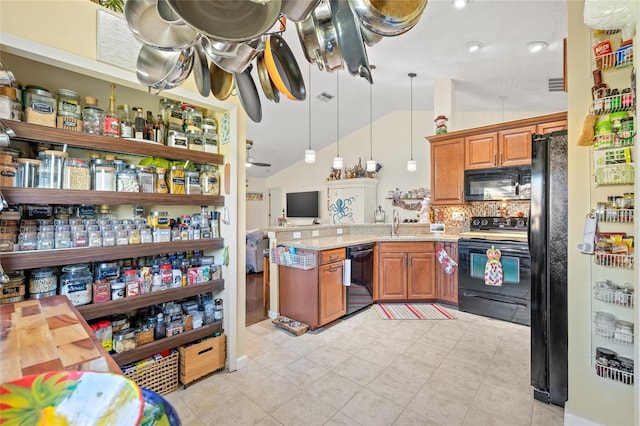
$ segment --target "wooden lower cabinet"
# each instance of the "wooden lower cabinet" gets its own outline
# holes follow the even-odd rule
[[[438,262],[436,275],[437,285],[437,299],[443,302],[458,305],[458,267],[455,268],[455,272],[450,275],[446,273]],[[454,242],[447,242],[438,246],[443,247],[449,256],[456,262],[458,262],[458,244]]]
[[[435,242],[415,242],[411,243],[399,242],[379,243],[378,280],[378,288],[376,300],[386,301],[435,299],[436,295],[435,256],[434,252]]]
[[[306,270],[280,265],[279,270],[279,306],[280,314],[309,325],[310,330],[314,330],[346,314],[346,292],[343,282],[343,277],[345,253],[345,248],[340,248],[315,252],[319,265],[314,268]],[[306,252],[299,249],[298,253]]]

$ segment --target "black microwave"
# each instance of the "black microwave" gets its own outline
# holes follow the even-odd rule
[[[468,170],[464,172],[464,195],[465,201],[509,200],[520,199],[530,199],[531,187],[531,166],[522,166],[520,167],[508,167],[473,170]]]

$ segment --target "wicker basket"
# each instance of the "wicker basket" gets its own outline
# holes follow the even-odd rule
[[[136,382],[138,386],[147,388],[161,395],[165,395],[172,392],[178,388],[178,376],[179,352],[175,351],[168,356],[158,360],[141,362],[127,367],[123,367],[123,374]]]
[[[136,337],[136,345],[139,346],[150,343],[154,341],[154,329],[147,329],[149,330],[141,331],[137,332]]]

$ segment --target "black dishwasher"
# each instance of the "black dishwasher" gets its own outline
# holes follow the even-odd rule
[[[347,247],[346,252],[347,261],[345,270],[347,290],[346,295],[347,311],[347,315],[369,306],[373,303],[373,249],[374,245],[371,243]]]

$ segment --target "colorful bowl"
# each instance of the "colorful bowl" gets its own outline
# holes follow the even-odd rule
[[[140,426],[181,426],[181,422],[176,411],[167,400],[160,395],[146,388],[142,388],[142,392],[144,399],[144,411]]]

